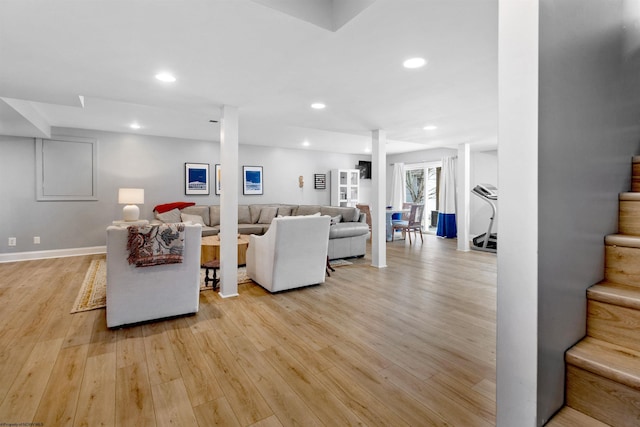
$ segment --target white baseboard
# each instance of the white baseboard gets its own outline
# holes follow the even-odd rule
[[[106,246],[97,246],[95,247],[91,247],[67,249],[54,250],[36,251],[0,254],[0,263],[23,261],[32,260],[53,258],[77,256],[99,254],[106,254]]]

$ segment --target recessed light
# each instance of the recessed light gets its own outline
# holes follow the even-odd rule
[[[424,126],[423,129],[428,131],[432,130],[436,130],[438,127],[434,125],[426,125],[428,126]]]
[[[137,123],[132,123],[130,126],[131,129],[140,129],[141,127],[141,125]]]
[[[176,80],[176,78],[171,74],[162,72],[164,73],[155,74],[155,78],[163,82],[169,82],[167,83],[175,82]]]
[[[367,153],[371,152],[371,149],[368,147],[367,147],[363,150]]]
[[[404,67],[410,69],[420,68],[426,65],[426,59],[419,57],[414,57],[416,58],[411,58],[404,61],[403,64]]]
[[[302,145],[306,147],[309,146],[310,146],[310,145],[309,141],[306,141],[302,142]]]
[[[311,103],[311,108],[320,110],[326,108],[326,105],[323,103],[317,102],[312,104]]]

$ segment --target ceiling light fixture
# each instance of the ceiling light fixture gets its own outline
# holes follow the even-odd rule
[[[130,126],[131,129],[140,129],[141,127],[141,125],[137,123],[132,123]]]
[[[310,145],[309,141],[304,141],[303,140],[302,145],[306,147],[310,146]]]
[[[419,57],[414,57],[416,58],[411,58],[404,61],[403,64],[404,67],[409,69],[413,69],[420,68],[426,65],[427,62],[426,59]]]
[[[311,108],[319,110],[322,109],[326,108],[326,105],[323,103],[318,102],[311,104]]]
[[[432,130],[436,130],[438,127],[434,125],[426,125],[428,126],[424,126],[423,129],[428,131]]]
[[[159,73],[155,75],[155,78],[163,82],[171,83],[176,81],[176,78],[171,74],[163,72],[164,73]]]

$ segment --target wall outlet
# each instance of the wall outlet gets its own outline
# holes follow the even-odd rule
[[[16,246],[17,242],[16,243],[16,238],[14,237],[9,237],[8,240],[8,246]]]
[[[33,239],[33,243],[36,244],[40,244],[40,237],[38,236],[34,236]]]

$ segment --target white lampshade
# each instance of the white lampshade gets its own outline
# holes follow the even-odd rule
[[[124,221],[137,221],[139,218],[139,209],[136,204],[144,204],[144,189],[128,188],[120,188],[118,195],[118,203],[127,205],[123,209],[123,217]]]
[[[130,188],[119,188],[118,203],[120,204],[144,204],[144,189]]]

